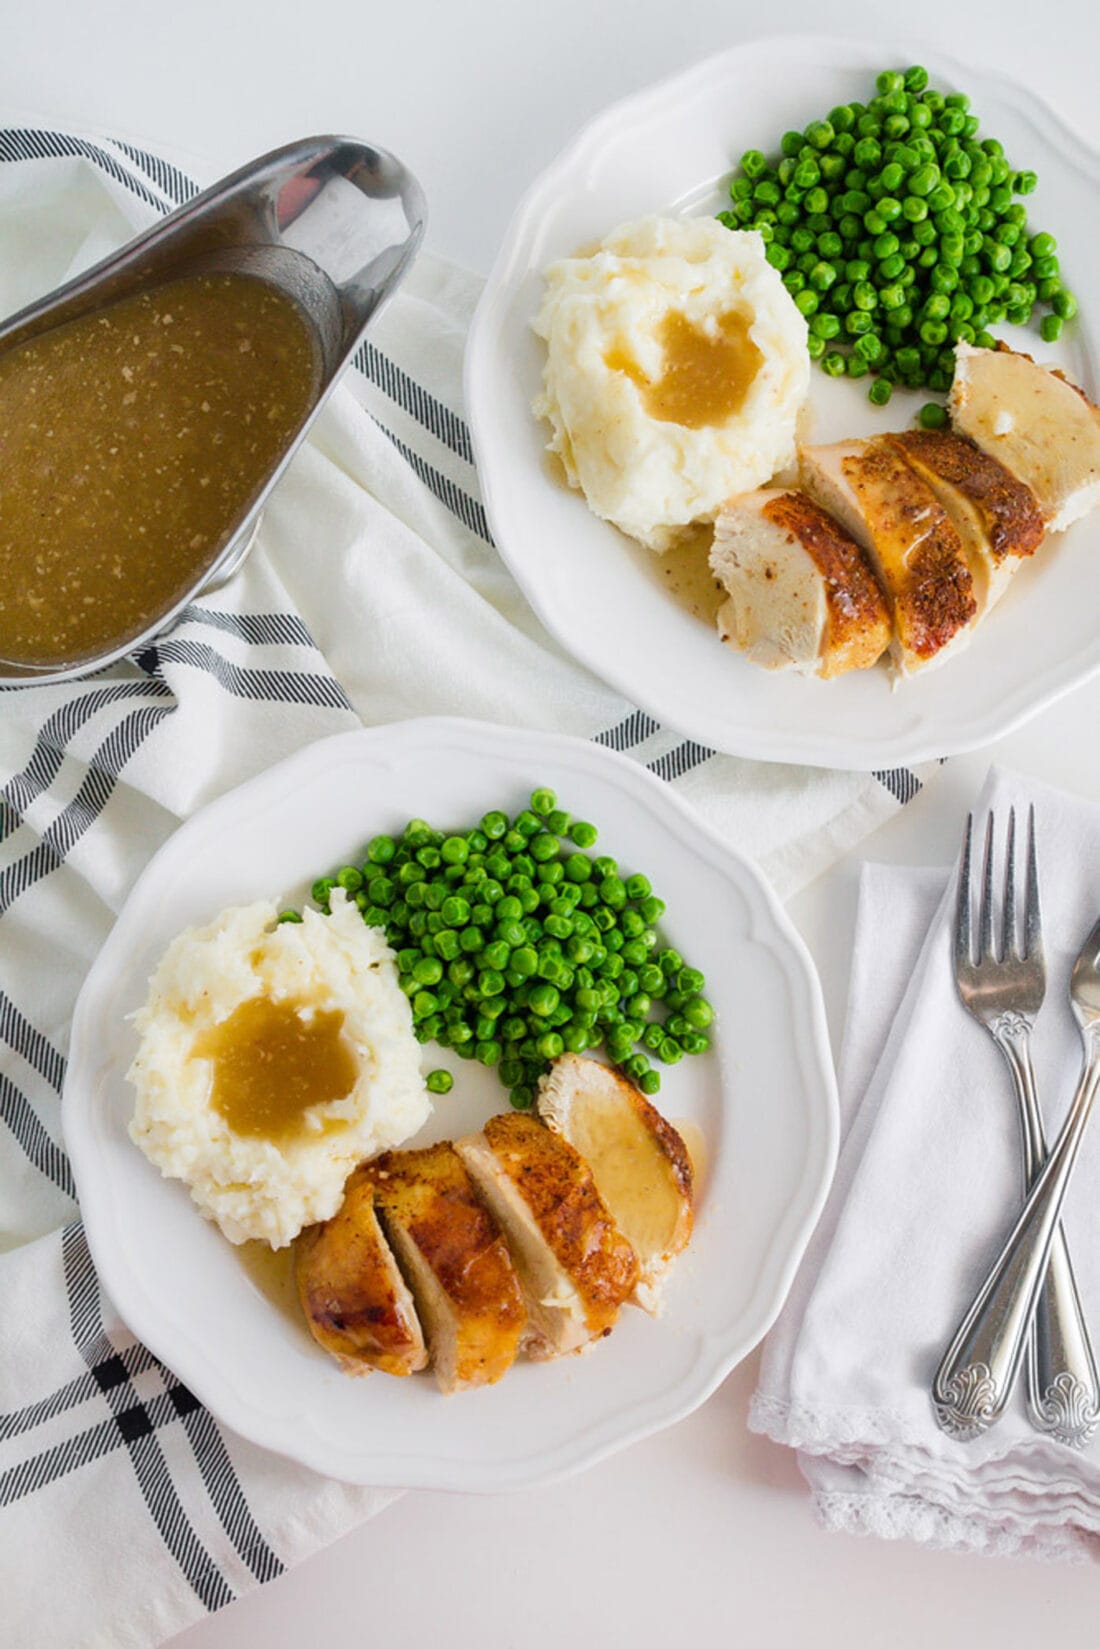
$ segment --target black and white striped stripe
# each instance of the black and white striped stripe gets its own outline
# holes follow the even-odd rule
[[[87,774],[76,795],[46,831],[34,847],[0,874],[0,916],[34,884],[60,866],[86,831],[93,826],[112,795],[123,767],[158,723],[171,713],[171,705],[158,704],[143,706],[129,714],[109,733],[93,756]]]
[[[195,1590],[208,1608],[219,1608],[235,1594],[199,1540],[184,1513],[155,1434],[178,1421],[183,1427],[212,1506],[240,1558],[260,1583],[276,1577],[284,1566],[264,1537],[248,1505],[217,1424],[191,1393],[165,1370],[152,1353],[132,1339],[116,1348],[104,1329],[99,1288],[80,1221],[67,1226],[62,1235],[62,1252],[73,1338],[88,1371],[39,1401],[0,1417],[0,1441],[18,1436],[98,1397],[106,1400],[113,1418],[90,1425],[61,1444],[30,1455],[0,1478],[0,1507],[119,1447],[128,1447],[143,1494],[160,1532]],[[164,1394],[142,1404],[133,1383],[137,1376],[156,1369],[168,1387]]]
[[[0,1070],[0,1117],[29,1162],[65,1195],[75,1202],[76,1192],[68,1159],[62,1148],[52,1140],[27,1097],[4,1072]]]
[[[4,991],[0,988],[0,1039],[15,1052],[46,1081],[56,1094],[60,1096],[65,1070],[65,1059],[46,1037],[31,1024]]]
[[[309,705],[349,711],[353,708],[345,692],[331,675],[281,669],[256,668],[236,665],[209,645],[174,634],[145,651],[139,660],[143,668],[159,672],[165,664],[179,663],[201,670],[212,676],[225,691],[239,698],[274,703]]]
[[[177,624],[199,624],[236,636],[252,645],[277,645],[296,646],[316,650],[316,645],[307,626],[297,614],[286,612],[254,613],[234,613],[212,609],[193,604],[184,608],[179,615]]]
[[[66,747],[80,729],[103,709],[117,702],[132,699],[166,699],[171,697],[170,690],[165,683],[124,681],[93,688],[79,688],[43,723],[26,766],[0,790],[0,802],[15,817],[8,828],[12,830],[36,799],[48,791],[60,771],[66,755]],[[35,691],[21,688],[14,691]]]
[[[218,1426],[207,1409],[196,1403],[180,1407],[180,1416],[209,1496],[223,1526],[238,1553],[261,1584],[282,1574],[284,1566],[263,1536],[247,1502]]]
[[[470,434],[465,421],[399,368],[372,343],[366,340],[353,356],[353,363],[369,381],[379,388],[406,413],[461,459],[472,465],[474,461]]]
[[[672,750],[648,763],[647,768],[660,778],[670,782],[680,778],[716,754],[714,750],[690,740],[685,740]]]
[[[177,168],[159,157],[121,141],[116,141],[113,145],[137,165],[173,205],[181,205],[192,199],[200,192],[197,184],[187,177]]]
[[[49,1396],[24,1408],[0,1415],[0,1442],[31,1430],[65,1412],[100,1396],[104,1389],[105,1377],[89,1371],[63,1385]],[[158,1361],[146,1347],[135,1341],[116,1354],[126,1377],[132,1378],[150,1369],[160,1367]],[[4,1503],[0,1491],[0,1504]]]
[[[136,194],[161,214],[165,208],[165,201],[149,189],[139,176],[119,161],[107,148],[70,134],[32,129],[0,129],[0,162],[28,159],[81,157],[91,161],[116,181]]]
[[[181,1502],[154,1428],[157,1416],[146,1412],[129,1377],[104,1388],[103,1394],[114,1418],[103,1426],[112,1427],[125,1444],[145,1503],[168,1549],[198,1597],[210,1611],[233,1601],[232,1589],[191,1525]],[[69,1303],[71,1333],[77,1350],[93,1375],[99,1363],[118,1356],[104,1329],[99,1288],[81,1223],[76,1221],[65,1228],[62,1237],[62,1258]],[[81,1439],[73,1439],[60,1450],[38,1458],[37,1471],[58,1476]],[[115,1445],[101,1426],[76,1450],[82,1462]],[[37,1462],[28,1460],[23,1466],[33,1477]]]
[[[895,798],[902,806],[912,801],[922,788],[921,780],[911,770],[903,768],[888,770],[876,770],[873,775]]]
[[[419,478],[461,523],[490,546],[494,544],[483,505],[437,469],[406,443],[379,421],[375,420],[380,428]]]
[[[660,724],[646,712],[634,709],[623,721],[595,736],[595,742],[599,743],[619,752],[627,752],[660,731]]]

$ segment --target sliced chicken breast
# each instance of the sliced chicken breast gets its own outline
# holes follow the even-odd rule
[[[1060,373],[1037,364],[1027,354],[1014,352],[1002,344],[995,350],[974,347],[960,340],[956,347],[956,367],[949,401],[954,426],[1023,482],[1036,496],[1048,531],[1062,531],[1100,502],[1100,413],[1083,392]]]
[[[860,547],[844,528],[802,492],[770,489],[734,498],[723,508],[716,521],[709,565],[729,594],[717,617],[719,635],[769,670],[786,668],[826,678],[873,665],[889,645],[891,628],[888,606]]]
[[[570,1144],[533,1117],[515,1113],[491,1117],[482,1134],[457,1141],[456,1146],[481,1196],[506,1236],[523,1290],[529,1325],[527,1349],[532,1357],[544,1359],[580,1349],[612,1329],[622,1303],[632,1294],[638,1280],[638,1262],[632,1247],[617,1228],[598,1191],[591,1171]]]
[[[542,1080],[537,1103],[539,1114],[551,1129],[570,1142],[590,1168],[598,1190],[614,1221],[637,1255],[639,1270],[633,1297],[636,1304],[657,1315],[665,1272],[672,1259],[687,1246],[692,1231],[694,1195],[692,1164],[682,1138],[633,1083],[600,1062],[575,1055],[561,1056]]]
[[[477,1198],[464,1165],[449,1141],[425,1149],[388,1152],[369,1164],[369,1174],[383,1224],[411,1288],[428,1341],[433,1369],[444,1393],[495,1383],[507,1372],[517,1353],[526,1319],[520,1288],[506,1245],[495,1222]]]
[[[890,654],[898,675],[907,676],[940,662],[966,642],[977,611],[972,579],[960,537],[933,492],[896,451],[881,441],[847,441],[830,446],[801,448],[800,463],[803,486],[865,548],[892,608],[894,634]]]
[[[932,490],[957,529],[965,549],[973,581],[979,619],[998,600],[1020,563],[1034,554],[1044,535],[1043,515],[1030,488],[967,438],[948,430],[917,430],[884,436]]]
[[[342,1206],[329,1221],[306,1229],[297,1242],[295,1261],[299,1299],[313,1338],[335,1357],[346,1372],[360,1374],[375,1368],[393,1375],[409,1375],[425,1367],[429,1358],[413,1301],[376,1217],[370,1172],[360,1168],[349,1181]]]

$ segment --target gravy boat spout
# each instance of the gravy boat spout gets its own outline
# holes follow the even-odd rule
[[[140,634],[124,636],[99,654],[41,665],[0,658],[0,684],[26,684],[81,676],[140,648],[167,627],[183,607],[198,594],[224,583],[240,566],[254,538],[261,511],[375,314],[400,283],[415,257],[427,223],[424,198],[418,182],[391,153],[345,137],[323,136],[299,141],[261,157],[213,186],[91,269],[0,325],[0,353],[185,274],[246,274],[266,282],[292,300],[311,334],[316,364],[316,390],[290,440],[211,554],[206,554],[191,586],[174,597]]]

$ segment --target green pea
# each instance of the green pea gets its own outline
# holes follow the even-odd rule
[[[453,1075],[445,1069],[439,1068],[430,1072],[426,1079],[426,1086],[429,1091],[436,1094],[445,1094],[451,1091],[453,1087]]]
[[[607,874],[599,884],[599,896],[603,903],[613,909],[620,909],[626,902],[627,895],[625,885],[620,877],[614,874]]]
[[[945,408],[940,403],[930,402],[921,407],[917,416],[920,424],[924,429],[937,430],[945,428],[948,422],[948,416]]]
[[[468,923],[470,915],[470,905],[465,899],[457,895],[446,897],[439,911],[446,925],[451,928],[462,928]]]
[[[685,1004],[682,1010],[682,1015],[688,1026],[693,1030],[702,1030],[709,1026],[713,1019],[713,1009],[710,1003],[700,995],[694,995]]]
[[[685,1053],[691,1055],[697,1055],[707,1052],[710,1046],[710,1039],[701,1033],[687,1032],[681,1039],[681,1045]]]
[[[560,994],[557,988],[548,982],[533,987],[529,994],[528,1005],[530,1011],[541,1017],[545,1017],[552,1013],[560,1004]]]

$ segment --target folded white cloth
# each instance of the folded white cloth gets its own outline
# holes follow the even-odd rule
[[[179,822],[208,800],[309,741],[349,726],[447,712],[592,736],[645,762],[766,867],[784,892],[808,880],[920,789],[920,775],[901,770],[874,776],[768,767],[718,756],[655,724],[575,665],[541,629],[490,543],[459,400],[464,334],[480,283],[425,255],[377,326],[266,510],[257,550],[229,588],[193,603],[170,633],[138,658],[81,683],[0,692],[0,1548],[2,1640],[41,1649],[143,1649],[293,1563],[386,1504],[387,1494],[333,1484],[246,1444],[217,1424],[125,1329],[95,1283],[61,1139],[59,1096],[70,1013],[83,976],[139,870]],[[86,267],[195,189],[177,169],[130,147],[54,132],[0,131],[0,314],[6,314]]]
[[[1009,1231],[1022,1199],[1022,1147],[1015,1100],[1001,1053],[957,999],[953,975],[954,876],[870,864],[863,870],[840,1085],[844,1141],[832,1192],[780,1321],[768,1339],[749,1425],[798,1451],[819,1515],[828,1526],[972,1550],[1060,1558],[1100,1557],[1100,1438],[1080,1454],[1033,1431],[1026,1415],[1022,1381],[1002,1422],[973,1443],[954,1442],[935,1424],[929,1394],[932,1376],[951,1335]],[[1003,837],[1009,806],[1035,805],[1048,990],[1032,1039],[1039,1096],[1050,1140],[1064,1118],[1081,1066],[1081,1043],[1067,998],[1070,963],[1100,911],[1100,811],[1090,803],[994,769],[975,811],[996,808]],[[1062,1218],[1093,1340],[1100,1348],[1100,1127],[1086,1137]]]

